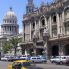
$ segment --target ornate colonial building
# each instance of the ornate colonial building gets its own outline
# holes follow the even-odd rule
[[[24,42],[20,44],[22,48],[23,53],[24,51],[27,52],[32,55],[33,53],[37,55],[45,54],[49,56],[65,55],[69,55],[69,0],[54,0],[54,2],[50,4],[44,4],[43,2],[39,8],[35,8],[33,2],[33,0],[28,0],[28,4],[26,8],[26,13],[23,17],[23,26],[24,38]]]

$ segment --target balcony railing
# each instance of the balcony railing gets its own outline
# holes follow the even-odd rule
[[[48,29],[44,29],[43,35],[44,37],[48,37],[49,35]]]
[[[54,22],[53,21],[52,26],[56,26],[57,24],[58,23]]]

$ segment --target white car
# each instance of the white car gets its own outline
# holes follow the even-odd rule
[[[65,64],[66,62],[66,58],[69,57],[69,56],[59,56],[56,61],[57,64]]]
[[[21,55],[19,59],[26,60],[30,60],[30,56],[22,55],[22,57]]]
[[[33,56],[29,59],[32,60],[34,62],[47,62],[45,58],[37,56]]]
[[[9,56],[5,56],[0,58],[2,59],[0,60],[4,61],[8,61]]]
[[[55,63],[55,62],[57,58],[55,57],[51,57],[50,61],[52,62],[50,63]]]
[[[58,64],[65,64],[66,62],[66,58],[69,57],[69,56],[56,56],[56,57],[49,60],[52,62]]]

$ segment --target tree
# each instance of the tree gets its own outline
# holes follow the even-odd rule
[[[7,51],[10,51],[12,47],[8,41],[6,41],[5,43],[4,41],[3,47],[3,51],[5,54],[9,52]]]
[[[15,51],[14,54],[16,57],[16,52],[18,43],[21,42],[21,38],[13,37],[10,39],[10,42]]]

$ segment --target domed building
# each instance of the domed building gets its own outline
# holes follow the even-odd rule
[[[17,35],[19,32],[18,28],[19,30],[19,27],[17,23],[17,18],[15,14],[12,9],[11,7],[6,14],[3,19],[3,24],[1,26],[1,34],[4,36],[10,36]]]

